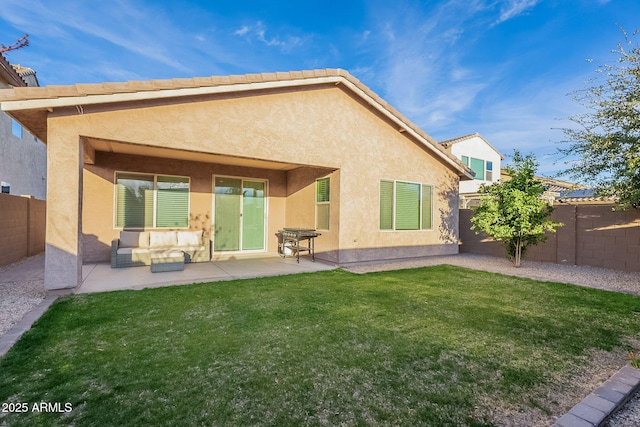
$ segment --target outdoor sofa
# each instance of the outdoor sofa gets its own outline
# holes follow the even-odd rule
[[[155,260],[165,257],[168,259],[184,255],[184,263],[211,261],[210,239],[203,235],[203,230],[189,231],[120,231],[120,239],[113,239],[111,246],[111,267],[115,268],[151,265],[152,256]]]

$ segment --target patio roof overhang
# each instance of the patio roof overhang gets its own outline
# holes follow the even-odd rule
[[[302,167],[316,167],[318,166],[296,163],[282,162],[270,160],[247,157],[234,156],[212,153],[154,146],[95,138],[91,137],[82,137],[83,144],[84,164],[95,164],[95,152],[104,152],[120,154],[162,158],[208,163],[263,169],[285,171],[293,170]],[[339,169],[335,166],[334,170]]]

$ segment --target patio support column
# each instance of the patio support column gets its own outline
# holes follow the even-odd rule
[[[46,220],[45,277],[45,289],[50,290],[78,287],[82,282],[82,256],[81,239],[82,187],[83,149],[78,135],[61,126],[55,126],[55,121],[50,118],[48,122],[47,155],[47,197]]]

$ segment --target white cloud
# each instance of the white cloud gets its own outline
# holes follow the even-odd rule
[[[536,6],[541,0],[508,0],[500,6],[500,15],[498,19],[494,24],[498,24],[506,21],[520,15],[526,11]]]
[[[161,63],[182,71],[189,69],[176,60],[172,47],[177,47],[175,40],[181,36],[181,32],[172,26],[160,10],[144,7],[130,0],[119,0],[116,8],[111,2],[86,3],[82,1],[72,1],[49,3],[37,0],[27,3],[16,0],[3,0],[3,6],[0,10],[1,18],[19,28],[30,28],[29,32],[52,43],[72,44],[77,48],[90,50],[93,46],[87,45],[88,41],[77,38],[78,34],[103,40],[124,50]]]
[[[249,27],[245,25],[235,31],[234,32],[233,34],[239,36],[243,36],[247,34],[250,30],[250,27]]]
[[[478,72],[461,65],[465,47],[472,36],[467,34],[469,23],[486,7],[481,1],[467,2],[453,0],[428,9],[400,3],[378,11],[378,19],[369,37],[368,43],[375,58],[375,63],[366,67],[377,70],[372,79],[383,90],[381,95],[405,115],[429,133],[449,125],[456,120],[456,115],[472,106],[479,92],[497,78],[498,70]]]
[[[303,44],[305,40],[300,36],[287,35],[283,37],[273,36],[267,36],[267,27],[262,21],[258,21],[254,24],[249,26],[245,25],[235,31],[233,34],[237,36],[245,37],[249,41],[256,40],[270,47],[278,47],[285,52],[289,51]]]

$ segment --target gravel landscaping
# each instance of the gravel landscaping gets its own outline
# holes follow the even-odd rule
[[[474,269],[509,275],[525,277],[537,280],[576,284],[577,285],[626,293],[640,295],[640,274],[585,266],[574,266],[546,263],[523,261],[521,268],[515,268],[508,259],[471,254],[457,254],[459,255],[441,256],[424,259],[384,263],[373,263],[346,268],[350,272],[361,273],[419,267],[442,264],[447,264]]]
[[[640,295],[640,274],[590,267],[581,267],[524,261],[521,268],[515,268],[511,262],[506,259],[468,254],[460,254],[405,261],[382,263],[372,263],[345,268],[347,270],[356,273],[412,268],[442,264],[446,264],[504,274],[525,277],[537,280],[576,284],[582,286]],[[28,312],[42,301],[46,296],[42,271],[44,267],[44,255],[43,254],[0,268],[0,336],[6,333]],[[587,356],[601,368],[599,372],[593,372],[588,369],[576,373],[575,384],[581,384],[585,396],[601,384],[626,361],[623,356],[611,354],[594,354]],[[640,393],[637,393],[624,408],[614,415],[606,425],[610,427],[623,427],[640,425]],[[505,414],[504,425],[517,425],[517,421],[523,421],[521,414]]]
[[[0,268],[0,337],[7,332],[27,313],[45,299],[46,293],[44,286],[43,272],[44,266],[44,254],[40,254]]]

